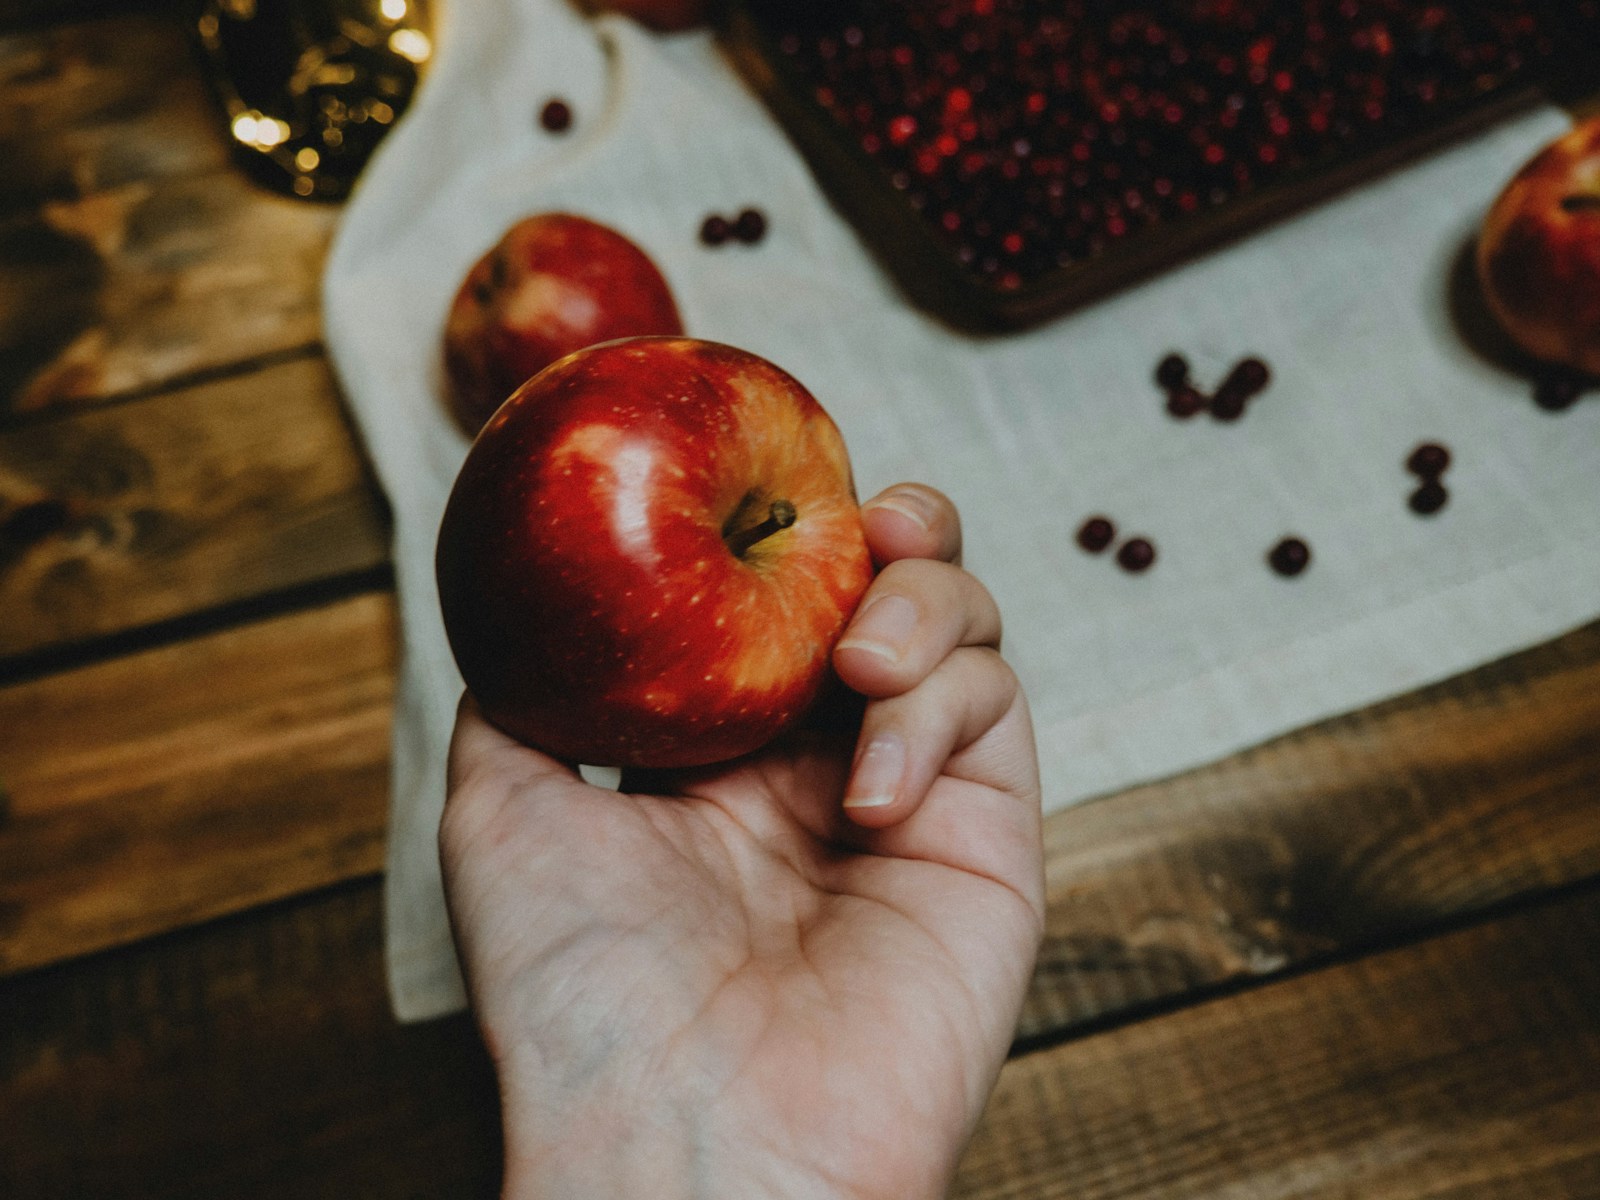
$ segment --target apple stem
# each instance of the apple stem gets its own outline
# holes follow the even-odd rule
[[[742,558],[752,546],[770,536],[793,525],[797,515],[794,505],[785,498],[772,501],[767,518],[756,525],[725,536],[725,541],[733,556]]]
[[[1574,193],[1563,198],[1559,204],[1564,211],[1574,212],[1600,209],[1600,194],[1590,193]]]

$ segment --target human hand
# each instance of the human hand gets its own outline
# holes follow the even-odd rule
[[[506,1197],[875,1197],[902,1200],[942,1196],[1006,1056],[1044,922],[1038,772],[1026,699],[999,653],[1000,618],[990,594],[960,567],[960,522],[951,503],[932,489],[903,483],[862,507],[868,543],[881,570],[833,654],[836,674],[867,701],[857,727],[845,732],[801,730],[748,757],[710,768],[625,776],[617,793],[586,784],[573,768],[500,735],[464,700],[452,748],[449,795],[440,834],[447,898],[474,1008],[500,1078],[506,1145]]]

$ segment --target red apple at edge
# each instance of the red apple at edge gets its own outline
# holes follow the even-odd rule
[[[568,761],[611,766],[682,767],[726,760],[755,750],[805,715],[829,674],[832,649],[870,580],[871,570],[845,446],[834,423],[801,383],[762,358],[728,346],[693,339],[647,337],[606,343],[572,354],[526,383],[493,416],[471,448],[454,485],[438,535],[436,566],[442,616],[462,677],[490,721],[515,738]]]
[[[683,326],[667,282],[648,256],[620,232],[583,217],[565,213],[544,213],[519,220],[468,272],[452,303],[445,327],[445,360],[449,385],[449,408],[458,425],[471,437],[516,387],[554,361],[586,346],[627,336],[682,334]]]
[[[700,25],[706,20],[707,0],[580,0],[580,6],[592,14],[615,12],[631,17],[647,27],[662,32],[682,31]]]
[[[1478,272],[1490,310],[1516,344],[1536,359],[1600,377],[1600,118],[1590,118],[1541,151],[1513,177],[1487,214],[1477,248]]]

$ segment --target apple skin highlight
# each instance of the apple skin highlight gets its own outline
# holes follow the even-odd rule
[[[611,342],[572,354],[523,385],[484,427],[460,471],[441,524],[436,561],[442,615],[462,675],[489,720],[514,737],[567,761],[627,767],[686,767],[731,759],[761,747],[806,714],[828,676],[832,649],[872,576],[844,442],[832,420],[803,386],[771,363],[732,347],[692,339],[649,337]]]

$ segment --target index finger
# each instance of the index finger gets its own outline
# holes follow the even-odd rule
[[[880,569],[895,561],[914,558],[934,559],[959,565],[962,551],[962,534],[959,513],[950,499],[938,490],[920,483],[904,482],[889,487],[864,503],[861,510],[867,542],[875,565]]]

